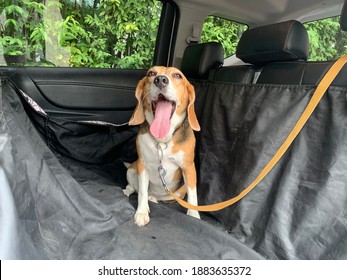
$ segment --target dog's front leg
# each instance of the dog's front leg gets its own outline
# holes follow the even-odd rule
[[[147,171],[144,167],[139,174],[139,180],[138,201],[138,205],[134,218],[135,223],[139,226],[143,226],[149,223],[150,220],[149,215],[150,209],[149,211],[148,198],[149,176]]]
[[[193,205],[198,205],[196,183],[197,185],[196,171],[195,167],[194,162],[182,169],[185,185],[187,189],[187,202]],[[187,214],[196,218],[200,219],[200,216],[198,211],[190,209],[188,209]]]

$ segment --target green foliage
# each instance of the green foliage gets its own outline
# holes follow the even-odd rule
[[[123,68],[149,68],[152,63],[161,9],[161,2],[154,0],[84,0],[80,1],[68,0],[50,0],[45,6],[46,0],[19,0],[13,1],[1,0],[0,5],[2,14],[6,16],[5,22],[1,23],[0,43],[4,46],[4,54],[10,54],[10,49],[6,46],[11,45],[12,49],[22,47],[22,53],[26,53],[28,64],[46,65],[49,58],[48,65],[68,65],[74,67],[99,67],[108,68],[112,67]]]
[[[339,23],[339,17],[334,17],[304,24],[304,25],[308,32],[310,43],[310,49],[309,60],[314,61],[323,61],[337,59],[347,52],[347,37],[345,32],[341,31]],[[201,41],[204,42],[215,41],[219,42],[223,45],[225,52],[225,57],[235,54],[238,42],[241,35],[245,30],[245,26],[228,20],[211,16],[206,18],[201,35]]]
[[[151,66],[153,57],[161,9],[161,2],[156,0],[4,0],[0,0],[0,43],[2,54],[26,56],[26,65],[65,66],[77,67],[130,68],[147,68]],[[347,37],[344,32],[340,30],[338,17],[305,23],[309,36],[311,48],[309,59],[313,61],[332,60],[347,52]],[[201,42],[214,41],[219,42],[223,45],[226,57],[234,54],[240,37],[247,27],[242,24],[211,16],[206,19],[201,36]]]
[[[201,37],[201,42],[209,42],[213,41],[221,43],[224,49],[224,54],[226,58],[234,54],[235,54],[236,49],[239,39],[243,32],[247,29],[247,25],[237,23],[232,21],[217,17],[211,16],[206,18],[203,27]]]
[[[3,46],[5,51],[4,52],[5,54],[10,55],[23,55],[25,51],[25,45],[22,39],[18,38],[14,38],[10,36],[4,36],[0,38],[0,42]]]
[[[325,61],[337,59],[346,53],[347,39],[344,32],[340,28],[339,17],[329,18],[304,24],[309,36],[310,45],[310,49],[309,60],[314,61]]]

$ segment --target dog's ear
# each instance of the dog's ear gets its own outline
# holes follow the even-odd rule
[[[195,112],[194,106],[195,98],[195,91],[193,86],[187,81],[187,87],[189,99],[188,110],[187,108],[188,116],[188,121],[192,129],[196,131],[200,131],[200,126],[197,119]]]
[[[137,125],[141,124],[145,121],[145,117],[143,107],[143,93],[145,81],[145,78],[144,78],[140,80],[136,88],[135,96],[137,100],[137,105],[130,120],[129,121],[129,125]]]

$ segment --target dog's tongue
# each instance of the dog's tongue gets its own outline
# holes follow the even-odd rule
[[[172,105],[170,102],[166,101],[159,101],[156,106],[155,117],[150,127],[150,131],[152,135],[156,138],[162,138],[166,136],[169,131],[170,127],[170,120],[172,109]]]

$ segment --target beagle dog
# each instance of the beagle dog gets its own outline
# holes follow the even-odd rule
[[[180,70],[173,67],[168,67],[155,66],[148,71],[146,76],[138,83],[135,95],[138,103],[128,125],[141,125],[136,141],[138,159],[128,167],[127,174],[128,184],[124,192],[129,197],[135,190],[138,194],[138,206],[133,221],[139,226],[144,226],[150,221],[148,200],[155,202],[172,200],[172,197],[167,194],[164,187],[168,188],[178,196],[182,198],[187,194],[187,202],[197,206],[196,173],[194,161],[195,138],[193,130],[199,131],[200,127],[194,109],[195,93],[194,88],[185,77]],[[188,209],[187,214],[200,219],[198,211]],[[181,187],[182,177],[185,182]]]

